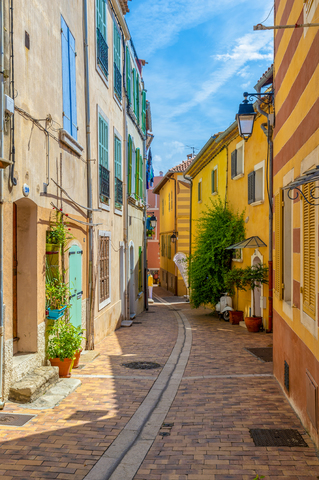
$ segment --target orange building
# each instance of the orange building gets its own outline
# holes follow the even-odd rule
[[[150,218],[154,214],[157,220],[155,229],[147,237],[147,267],[151,272],[154,279],[154,283],[158,283],[160,272],[160,234],[159,236],[160,228],[160,216],[159,199],[158,195],[154,194],[153,190],[160,182],[163,178],[163,172],[160,172],[160,176],[155,176],[154,179],[153,188],[147,190],[147,217]]]
[[[319,345],[319,307],[318,284],[319,279],[318,256],[318,222],[319,210],[317,193],[319,174],[319,68],[318,64],[319,40],[319,31],[318,27],[275,30],[275,63],[274,74],[276,119],[274,133],[274,186],[273,190],[275,199],[274,218],[274,285],[275,289],[274,304],[274,373],[287,397],[315,442],[319,446],[318,423]],[[319,0],[275,0],[275,25],[291,25],[317,22],[319,15]]]

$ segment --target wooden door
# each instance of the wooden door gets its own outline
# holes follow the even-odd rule
[[[73,325],[77,327],[82,325],[82,298],[83,294],[82,287],[82,256],[83,252],[79,246],[73,245],[69,250],[69,278],[70,300],[70,320]]]

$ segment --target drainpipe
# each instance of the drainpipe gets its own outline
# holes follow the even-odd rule
[[[87,167],[87,193],[88,197],[87,201],[89,210],[88,211],[88,223],[93,224],[92,200],[92,189],[91,166],[91,156],[90,133],[90,106],[89,83],[89,70],[88,47],[88,31],[87,8],[87,0],[83,0],[84,28],[84,55],[85,77],[85,94],[86,116],[86,145]],[[93,287],[93,227],[89,225],[88,258],[89,256],[88,281],[88,297],[87,322],[87,349],[94,349],[94,329],[93,294],[94,296]]]
[[[177,181],[175,177],[174,176],[170,178],[173,180],[175,184],[174,187],[174,229],[177,234]],[[177,297],[178,291],[178,284],[177,286],[178,280],[178,275],[176,275],[176,269],[177,271],[176,263],[174,267],[175,271],[175,293],[174,293]],[[175,247],[174,249],[176,254],[177,247],[177,243],[178,239],[176,237],[175,243]]]
[[[261,100],[257,99],[257,111],[267,118],[267,124],[262,124],[261,128],[267,137],[268,146],[269,150],[269,170],[268,174],[269,202],[269,239],[268,262],[269,275],[268,280],[269,296],[268,298],[269,302],[269,306],[268,327],[266,331],[268,333],[272,332],[273,324],[273,150],[272,131],[272,127],[270,119],[270,115],[260,108]],[[255,86],[257,92],[260,93],[261,88],[256,88]]]
[[[129,268],[129,259],[128,236],[128,184],[129,180],[128,157],[128,131],[126,117],[128,105],[127,98],[126,71],[126,50],[125,45],[124,34],[123,32],[122,38],[124,63],[123,64],[123,77],[124,81],[125,93],[123,100],[123,111],[124,145],[124,168],[123,177],[124,181],[123,190],[124,226],[124,259],[125,289],[124,310],[123,314],[124,316],[124,320],[130,320],[129,302],[129,292],[128,288],[129,282],[128,278]]]
[[[0,411],[4,408],[5,405],[3,393],[3,361],[4,357],[3,353],[4,347],[4,314],[3,291],[3,205],[4,201],[3,196],[3,168],[0,171]],[[4,90],[3,73],[0,73],[1,77],[0,84],[0,158],[3,158],[4,152],[3,142],[4,140],[3,130],[4,122],[3,100]],[[0,20],[1,24],[0,41],[0,57],[1,59],[0,72],[4,72],[4,54],[3,50],[4,46],[4,33],[3,4],[3,0],[0,0]]]
[[[189,255],[191,258],[192,248],[192,204],[193,186],[192,177],[188,175],[183,174],[184,178],[189,181],[190,181],[190,218],[189,237]],[[188,299],[190,296],[190,289],[189,272],[188,274],[188,287],[187,285],[188,291]],[[189,269],[190,267],[190,261],[189,263]]]
[[[147,217],[146,192],[146,164],[147,160],[146,145],[146,135],[145,135],[143,140],[143,144],[144,166],[143,176],[144,182],[144,204],[145,202],[144,211],[144,226],[143,224],[144,230],[144,256],[143,254],[144,260],[144,302],[145,310],[149,311],[148,310],[148,283],[147,278],[148,280],[147,269],[148,268],[147,261],[147,247],[146,224]]]

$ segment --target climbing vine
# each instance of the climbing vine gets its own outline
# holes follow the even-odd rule
[[[194,307],[197,308],[202,304],[216,304],[219,300],[221,293],[225,291],[224,274],[231,269],[232,250],[226,250],[227,247],[244,239],[245,232],[244,221],[244,212],[240,213],[233,212],[226,203],[226,205],[219,199],[206,208],[200,217],[197,224],[197,233],[194,250],[189,259],[189,273],[191,293],[190,299]]]

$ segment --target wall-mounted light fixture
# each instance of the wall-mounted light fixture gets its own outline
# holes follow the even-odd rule
[[[255,93],[251,94],[247,92],[243,93],[244,98],[243,102],[239,106],[239,110],[236,116],[239,131],[239,135],[246,140],[248,140],[252,134],[254,122],[255,118],[257,114],[255,111],[252,103],[249,103],[249,101],[253,101],[253,97],[257,98],[260,100],[263,96],[263,102],[268,103],[272,103],[273,92],[259,93]]]
[[[173,232],[173,233],[170,238],[172,243],[176,243],[176,242],[178,239],[177,234],[178,236],[178,232],[174,231]]]

